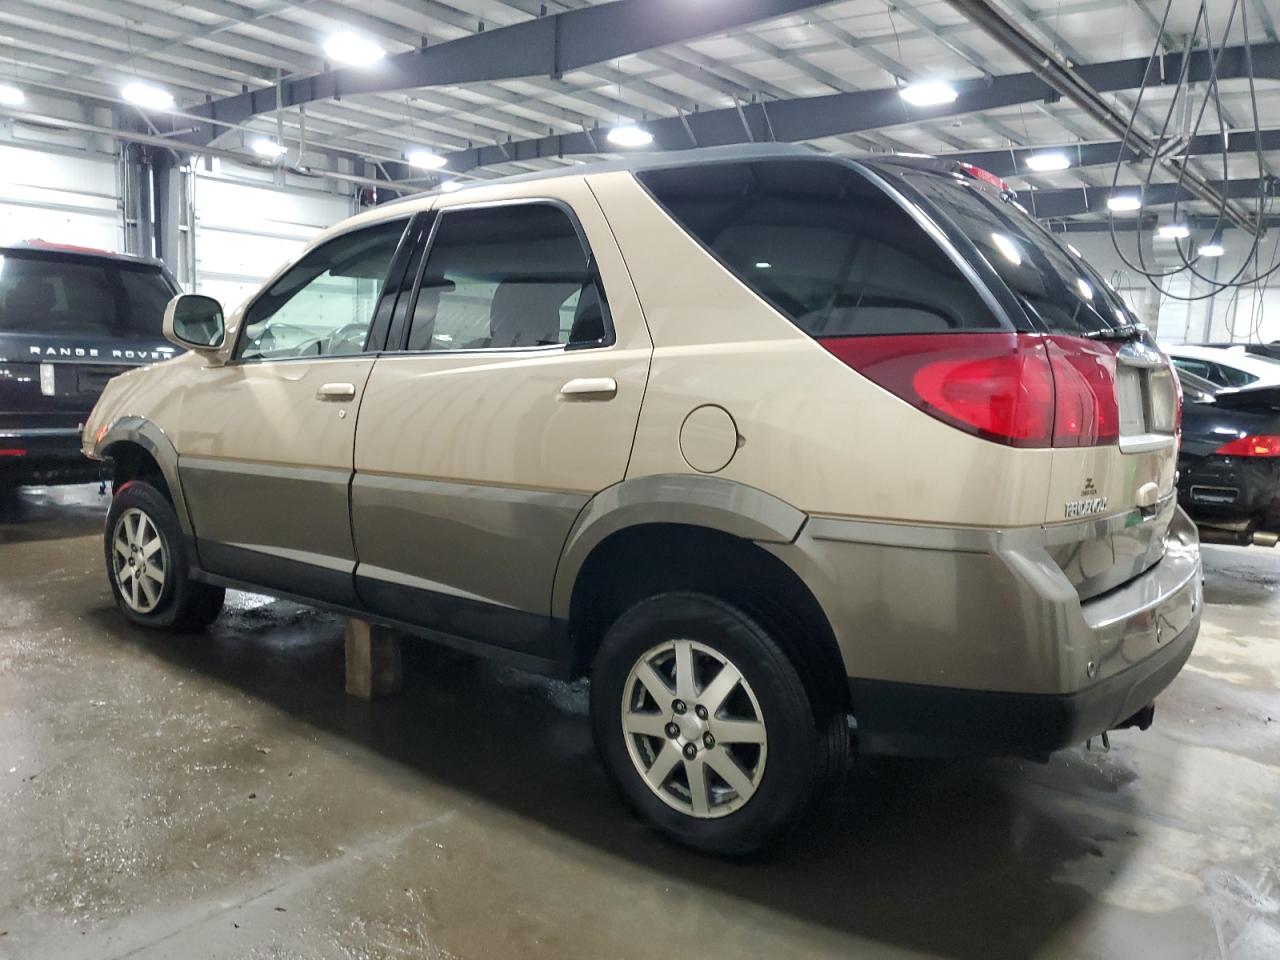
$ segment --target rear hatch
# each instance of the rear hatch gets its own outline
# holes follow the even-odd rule
[[[163,310],[177,288],[158,263],[56,248],[20,246],[0,249],[0,430],[73,429],[85,418],[110,378],[132,368],[170,358],[178,351],[162,338]]]
[[[1052,554],[1085,600],[1120,585],[1152,567],[1163,556],[1165,537],[1174,511],[1180,394],[1172,368],[1116,293],[1067,243],[1047,231],[1012,200],[1012,195],[984,182],[981,176],[906,169],[900,180],[973,246],[967,252],[996,273],[1044,341],[1053,368],[1059,424],[1065,417],[1072,429],[1063,438],[1055,435],[1051,475],[1044,516]]]

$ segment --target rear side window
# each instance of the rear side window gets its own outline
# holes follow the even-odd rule
[[[1099,332],[1134,322],[1126,313],[1121,301],[1083,260],[1074,256],[1034,219],[992,191],[960,177],[912,171],[904,178],[934,204],[974,243],[991,266],[1048,333],[1074,335]]]
[[[677,222],[747,285],[814,338],[1001,328],[999,322],[977,291],[933,239],[896,202],[859,173],[841,164],[806,160],[775,160],[691,166],[639,172],[638,179]]]
[[[606,340],[605,304],[588,255],[567,212],[548,202],[444,211],[425,264],[406,346],[409,351],[435,351],[526,348],[543,346],[600,344]]]
[[[121,262],[103,258],[10,251],[0,255],[0,332],[67,335],[161,337],[164,309],[175,290],[156,265]]]

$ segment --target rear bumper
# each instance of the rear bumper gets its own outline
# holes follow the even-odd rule
[[[0,486],[38,484],[88,482],[97,478],[100,466],[85,457],[81,449],[81,430],[75,427],[60,428],[0,429]]]
[[[1202,603],[1202,576],[1196,527],[1181,510],[1173,511],[1162,558],[1142,574],[1105,593],[1084,601],[1063,566],[1083,577],[1091,565],[1117,562],[1111,555],[1091,556],[1087,539],[1076,552],[1060,549],[1072,531],[1065,525],[1004,531],[930,528],[812,518],[792,545],[762,545],[789,564],[812,590],[827,616],[843,655],[861,749],[897,753],[1013,753],[1040,756],[1108,729],[1144,707],[1175,676],[1196,640]]]
[[[858,724],[858,749],[864,753],[920,756],[1007,755],[1040,758],[1120,726],[1152,702],[1170,684],[1191,654],[1200,626],[1197,620],[1151,656],[1096,684],[1070,694],[1027,694],[966,690],[849,678],[849,689]]]

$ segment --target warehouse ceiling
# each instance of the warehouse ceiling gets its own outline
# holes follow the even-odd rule
[[[590,0],[241,0],[0,0],[0,84],[117,107],[121,121],[182,145],[247,152],[256,138],[284,139],[284,163],[297,159],[300,143],[367,159],[367,174],[428,187],[443,177],[484,177],[551,168],[615,151],[604,135],[616,125],[634,123],[655,131],[655,149],[763,139],[798,140],[833,152],[892,151],[963,155],[1040,194],[1042,216],[1097,218],[1120,154],[1116,135],[1070,100],[1051,95],[1016,55],[947,2],[862,0],[821,3],[774,0],[626,0],[594,6],[616,8],[583,17]],[[1191,34],[1205,57],[1199,0],[1173,0],[1165,24],[1166,0],[1002,0],[1000,7],[1083,74],[1089,74],[1110,104],[1131,114],[1146,63],[1158,39],[1171,57],[1155,64],[1171,81]],[[1190,144],[1178,147],[1207,180],[1240,182],[1226,190],[1251,198],[1260,175],[1252,117],[1280,117],[1280,44],[1270,0],[1210,3],[1212,40],[1241,45],[1246,22],[1253,51],[1254,96],[1241,58],[1234,59]],[[377,45],[387,58],[369,66],[340,68],[325,54],[326,43],[345,30]],[[962,90],[956,103],[912,108],[897,93],[904,84],[943,80]],[[173,108],[143,111],[125,101],[120,90],[140,80],[173,96]],[[1159,131],[1175,88],[1172,83],[1143,90],[1140,117]],[[1033,173],[1024,165],[1027,154],[1052,146],[1065,147],[1073,165],[1064,171]],[[1280,171],[1280,130],[1263,130],[1263,177]],[[449,161],[440,173],[426,173],[403,163],[415,151],[428,151]],[[1120,184],[1138,184],[1146,167],[1128,163],[1119,170]],[[1225,174],[1219,121],[1231,132]],[[1165,170],[1154,182],[1176,179]]]

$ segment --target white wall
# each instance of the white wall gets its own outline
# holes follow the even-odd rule
[[[1263,294],[1256,287],[1221,291],[1211,298],[1204,297],[1213,288],[1182,267],[1171,243],[1152,239],[1147,249],[1146,270],[1172,274],[1159,280],[1161,287],[1157,339],[1162,343],[1280,340],[1280,269]],[[1139,316],[1144,316],[1143,303],[1155,293],[1144,275],[1123,262],[1107,232],[1069,234],[1066,238],[1116,287]],[[1224,235],[1225,256],[1213,260],[1199,259],[1195,268],[1204,275],[1226,281],[1238,271],[1250,253],[1252,238],[1240,230],[1227,230]],[[1262,272],[1279,261],[1280,230],[1274,229],[1262,242],[1259,259]],[[1140,265],[1133,233],[1118,233],[1120,250],[1131,263]]]
[[[123,243],[123,232],[118,200],[116,161],[112,158],[87,153],[80,156],[0,143],[0,243],[35,239],[119,251]]]
[[[278,186],[271,170],[215,160],[207,169],[205,163],[197,163],[194,202],[195,217],[196,290],[217,298],[228,312],[240,305],[279,265],[297,254],[318,233],[355,212],[353,197],[330,192],[321,181],[299,183],[291,179]]]

